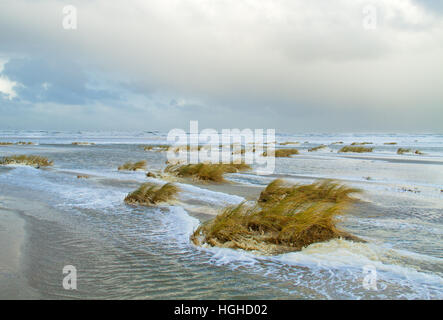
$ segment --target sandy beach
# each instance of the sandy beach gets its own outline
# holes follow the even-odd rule
[[[39,297],[29,286],[23,271],[22,260],[23,254],[23,249],[26,239],[25,222],[17,213],[12,210],[1,207],[5,198],[0,198],[0,246],[2,249],[0,252],[0,299],[35,299]]]

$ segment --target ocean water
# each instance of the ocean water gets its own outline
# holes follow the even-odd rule
[[[39,298],[108,299],[362,299],[443,299],[443,135],[367,134],[314,134],[298,135],[276,134],[277,142],[296,141],[300,154],[290,158],[276,158],[276,172],[269,176],[261,176],[251,172],[227,175],[228,179],[236,185],[261,188],[277,177],[306,184],[322,178],[332,178],[364,190],[361,200],[345,218],[342,228],[368,241],[363,243],[340,240],[314,244],[301,251],[274,256],[264,256],[238,250],[196,247],[188,239],[200,222],[227,205],[239,203],[246,199],[233,188],[231,192],[215,191],[205,186],[182,184],[178,204],[146,208],[126,206],[123,201],[126,194],[148,180],[143,172],[118,172],[117,167],[127,161],[148,160],[148,170],[159,170],[165,167],[166,153],[144,151],[141,145],[166,142],[166,134],[157,132],[67,132],[31,131],[0,131],[0,141],[30,141],[36,144],[28,146],[0,146],[0,156],[16,154],[35,154],[46,156],[55,162],[50,169],[37,169],[21,166],[0,167],[0,206],[16,213],[25,220],[26,240],[23,248],[22,277]],[[338,140],[347,145],[353,142],[370,141],[375,149],[372,153],[336,153],[342,145],[330,145]],[[64,265],[75,265],[78,277],[78,290],[64,290],[62,286]],[[377,270],[376,288],[367,288],[363,285],[367,267]],[[398,155],[396,151],[399,147],[422,151],[423,155],[411,154]],[[72,146],[73,141],[95,142],[93,146]],[[329,146],[316,152],[307,152],[310,148],[322,144]],[[89,174],[90,179],[77,179],[77,174]],[[397,145],[385,145],[384,142],[397,142]]]

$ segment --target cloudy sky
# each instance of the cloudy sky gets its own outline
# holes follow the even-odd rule
[[[291,0],[74,0],[0,0],[0,129],[109,130],[169,130],[173,128],[188,128],[190,120],[199,120],[201,128],[271,128],[288,132],[329,132],[376,131],[443,132],[443,2],[428,0],[319,0],[313,1]],[[63,8],[72,4],[77,10],[77,30],[63,29]]]

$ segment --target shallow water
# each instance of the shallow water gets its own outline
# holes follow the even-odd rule
[[[146,180],[143,172],[118,172],[116,168],[124,162],[147,159],[149,171],[164,168],[165,153],[143,151],[139,144],[164,143],[167,136],[157,133],[2,131],[0,141],[32,141],[38,145],[0,147],[0,156],[26,153],[42,155],[54,160],[54,168],[39,170],[21,166],[0,168],[0,206],[14,212],[25,220],[26,240],[23,249],[22,276],[40,298],[93,298],[142,299],[151,298],[218,299],[222,298],[295,299],[386,299],[443,299],[443,135],[277,135],[277,141],[300,141],[300,155],[277,159],[275,175],[261,176],[250,173],[228,175],[230,180],[246,185],[263,186],[276,177],[283,177],[295,182],[310,182],[318,178],[334,178],[363,189],[362,202],[352,209],[342,227],[369,242],[364,244],[338,240],[312,245],[302,251],[271,257],[227,249],[199,248],[190,243],[189,236],[203,218],[194,213],[195,206],[203,213],[213,213],[224,206],[244,201],[242,196],[207,190],[204,186],[182,185],[179,204],[154,208],[139,208],[127,206],[123,203],[124,196]],[[336,152],[342,145],[334,145],[316,152],[306,152],[309,147],[343,140],[345,145],[355,141],[374,141],[375,152],[364,154],[340,154]],[[62,268],[66,265],[76,265],[78,276],[78,291],[68,291],[62,288]],[[373,266],[377,272],[377,289],[366,290],[363,285],[364,267]],[[425,155],[396,155],[398,147],[420,149]],[[73,141],[96,142],[96,146],[72,146]],[[91,179],[76,179],[77,174],[91,174]],[[398,145],[383,145],[394,140]]]

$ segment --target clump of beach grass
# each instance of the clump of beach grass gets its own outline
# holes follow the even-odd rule
[[[402,148],[398,148],[397,150],[397,154],[401,154],[400,155],[405,153],[409,153],[413,151],[410,149]]]
[[[341,141],[339,141],[331,143],[333,145],[338,144],[342,144],[345,142]]]
[[[136,190],[126,196],[124,200],[126,204],[137,205],[150,206],[162,202],[166,202],[174,199],[175,195],[179,192],[179,188],[175,185],[171,183],[167,183],[160,187],[149,183],[144,183]]]
[[[191,177],[197,180],[205,181],[218,182],[224,182],[225,180],[223,176],[226,173],[235,173],[251,169],[251,167],[245,163],[235,164],[231,163],[225,164],[197,163],[199,164],[170,165],[165,168],[165,172],[170,173],[178,177],[186,178],[187,177]]]
[[[279,145],[286,145],[295,144],[299,144],[299,142],[296,142],[289,141],[285,142],[279,143]]]
[[[201,145],[183,145],[181,146],[172,147],[174,148],[172,150],[176,153],[187,151],[189,152],[192,151],[199,151],[204,147]]]
[[[0,146],[9,146],[14,144],[11,142],[0,142]]]
[[[423,153],[421,151],[417,150],[413,151],[412,149],[400,148],[398,148],[397,153],[397,154],[401,155],[407,153],[413,153],[418,155],[422,155]]]
[[[32,142],[20,141],[15,144],[17,145],[34,145],[34,143]]]
[[[357,153],[372,152],[374,148],[372,147],[353,146],[344,146],[337,152],[353,152]]]
[[[54,162],[47,159],[49,158],[33,155],[12,155],[14,156],[3,157],[0,161],[0,165],[16,165],[14,164],[31,166],[36,168],[52,166]]]
[[[396,142],[385,142],[384,145],[395,145],[398,143]]]
[[[354,142],[350,144],[352,145],[350,146],[361,145],[374,144],[371,142]]]
[[[95,145],[95,143],[89,142],[72,142],[72,145],[86,146]]]
[[[299,150],[294,148],[290,148],[292,149],[276,149],[274,153],[275,157],[290,157],[290,156],[295,154],[295,155],[299,154]],[[263,152],[263,156],[269,156],[269,153],[267,152]]]
[[[340,221],[340,216],[347,212],[348,207],[355,200],[350,195],[361,191],[332,181],[317,182],[305,185],[287,185],[281,180],[275,180],[268,185],[254,205],[249,205],[245,203],[235,206],[226,208],[212,220],[200,225],[190,238],[197,245],[207,244],[213,246],[236,248],[247,250],[256,250],[272,254],[299,250],[313,243],[326,241],[336,238],[344,238],[350,240],[360,240],[348,233],[337,228],[336,224]]]
[[[160,144],[158,145],[149,145],[143,146],[144,151],[157,151],[159,152],[164,151],[168,151],[170,147],[170,145]]]
[[[133,163],[131,162],[126,162],[126,163],[118,167],[118,170],[125,170],[130,171],[145,170],[146,168],[147,162],[144,160]]]
[[[321,144],[323,145],[315,146],[317,147],[313,147],[309,149],[308,148],[308,152],[311,152],[319,150],[327,147],[328,146]]]
[[[155,174],[152,172],[148,172],[147,174],[146,172],[146,177],[151,178],[156,178],[157,177],[156,174]]]

